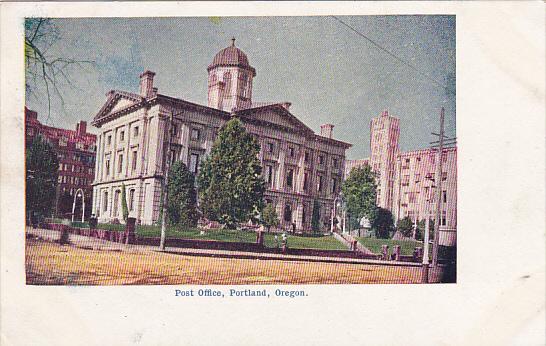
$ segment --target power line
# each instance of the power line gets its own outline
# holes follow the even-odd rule
[[[399,57],[370,38],[342,20],[336,16],[331,15],[332,19],[333,18],[358,35],[365,39],[372,44],[377,48],[411,69],[420,75],[424,77],[438,86],[442,87],[445,91],[450,93],[454,95],[454,92],[442,83],[429,76],[428,74],[420,70],[416,67],[410,63],[403,59]]]

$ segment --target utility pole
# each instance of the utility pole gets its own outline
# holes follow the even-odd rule
[[[161,234],[160,239],[160,251],[165,251],[166,227],[167,214],[168,192],[168,180],[170,164],[169,163],[172,133],[172,124],[174,116],[174,113],[171,109],[171,114],[169,120],[167,124],[167,143],[166,148],[164,154],[163,191],[162,212]]]
[[[439,148],[437,154],[437,160],[435,177],[436,185],[436,202],[435,225],[435,229],[433,242],[433,246],[432,263],[433,267],[437,267],[438,263],[438,252],[439,242],[441,214],[442,183],[442,158],[443,154],[444,134],[444,107],[441,108],[440,119]]]

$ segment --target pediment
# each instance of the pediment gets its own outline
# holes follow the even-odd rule
[[[127,108],[141,101],[141,98],[135,94],[117,91],[110,91],[106,101],[94,118],[92,122],[97,122],[111,114],[115,113],[119,111]]]
[[[134,101],[121,98],[120,98],[111,109],[109,113],[113,113],[119,110],[127,107],[127,106],[135,104],[135,102]]]
[[[269,123],[291,129],[297,131],[310,132],[314,132],[302,122],[298,119],[282,106],[278,104],[268,106],[255,108],[244,111],[245,113],[249,112],[248,117],[259,121]]]

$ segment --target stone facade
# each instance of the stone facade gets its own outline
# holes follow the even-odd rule
[[[92,192],[92,184],[94,177],[94,173],[96,150],[96,135],[87,132],[87,122],[81,121],[76,125],[75,130],[64,129],[43,125],[38,119],[38,114],[34,111],[30,110],[25,107],[25,145],[28,150],[33,140],[37,135],[41,135],[52,147],[57,154],[59,162],[58,182],[56,196],[56,207],[58,207],[59,197],[66,192],[72,196],[79,189],[83,190],[86,201],[86,205],[90,205]]]
[[[399,119],[390,116],[386,110],[378,117],[372,119],[370,127],[370,141],[371,155],[370,159],[354,160],[347,160],[346,175],[350,173],[351,168],[369,164],[374,172],[378,173],[377,190],[377,205],[390,210],[396,220],[409,216],[414,222],[428,218],[434,220],[436,208],[437,192],[435,188],[435,173],[439,154],[438,150],[428,149],[405,152],[400,152],[398,143],[400,134]],[[443,149],[442,158],[443,162],[441,203],[440,240],[440,245],[454,245],[456,240],[457,216],[457,149],[453,147]]]
[[[121,91],[110,91],[107,95],[107,101],[95,117],[92,123],[101,130],[97,141],[96,170],[94,188],[93,210],[101,222],[107,222],[117,219],[121,221],[121,185],[126,185],[129,214],[143,224],[158,222],[162,181],[166,160],[182,160],[194,174],[199,171],[199,164],[210,151],[220,127],[232,117],[238,117],[244,124],[247,131],[256,137],[262,147],[259,155],[267,188],[265,195],[266,202],[275,204],[283,230],[310,231],[313,200],[318,200],[321,206],[321,224],[328,230],[333,201],[340,191],[340,186],[344,177],[345,151],[352,145],[332,138],[333,125],[328,124],[321,127],[321,135],[316,134],[289,111],[290,104],[286,102],[274,103],[252,103],[252,79],[257,72],[249,65],[246,55],[233,44],[219,52],[207,69],[209,74],[208,106],[200,105],[161,94],[153,86],[154,72],[147,71],[141,74],[140,94]],[[171,114],[173,119],[171,146],[167,148],[167,130]]]

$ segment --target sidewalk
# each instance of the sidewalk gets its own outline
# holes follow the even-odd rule
[[[392,266],[421,267],[420,263],[375,260],[371,259],[347,258],[293,255],[289,255],[270,253],[262,253],[238,251],[200,249],[166,247],[165,253],[189,256],[197,256],[223,258],[231,258],[269,260],[298,261],[349,264],[387,265]],[[79,248],[96,250],[111,251],[119,251],[137,253],[160,252],[159,248],[155,246],[124,244],[98,239],[97,238],[71,234],[70,239],[71,245]],[[31,235],[44,240],[53,242],[58,241],[61,232],[54,230],[38,229],[34,229],[27,227],[26,231],[27,235]]]

